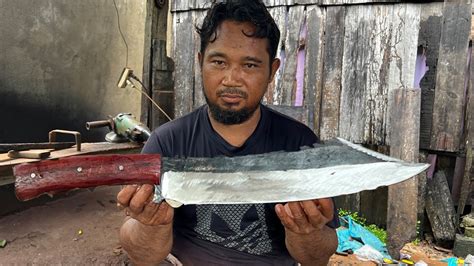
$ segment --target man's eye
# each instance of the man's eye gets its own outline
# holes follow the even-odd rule
[[[224,61],[219,60],[216,60],[212,61],[213,64],[219,66],[220,66],[224,65]]]
[[[250,63],[246,63],[245,66],[247,68],[254,68],[258,66],[255,64]]]

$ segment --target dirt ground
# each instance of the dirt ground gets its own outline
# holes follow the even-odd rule
[[[0,239],[7,239],[7,244],[4,248],[0,248],[0,265],[21,264],[19,265],[32,264],[51,265],[55,264],[94,265],[121,265],[128,264],[127,256],[122,251],[118,239],[118,231],[123,219],[123,213],[117,210],[115,198],[119,187],[101,187],[91,192],[86,190],[77,192],[70,196],[63,198],[13,214],[0,218]]]
[[[131,264],[122,250],[118,240],[118,232],[124,216],[116,207],[115,197],[120,187],[100,187],[92,192],[85,190],[78,191],[69,196],[52,201],[12,214],[0,218],[0,240],[7,239],[7,244],[4,248],[0,248],[0,265],[24,265],[28,264],[53,265],[126,265]],[[406,245],[406,253],[412,254],[416,261],[422,259],[430,265],[447,265],[443,263],[435,263],[439,259],[451,255],[436,251],[428,246],[421,246]],[[375,263],[359,261],[354,255],[346,256],[335,255],[331,259],[330,265],[376,265]]]

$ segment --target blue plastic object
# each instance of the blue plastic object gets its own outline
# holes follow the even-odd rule
[[[345,216],[340,218],[342,223],[348,229],[338,229],[337,232],[338,240],[339,242],[337,250],[339,252],[344,252],[348,250],[354,251],[358,249],[364,245],[369,245],[373,248],[380,252],[385,258],[391,259],[385,244],[380,241],[376,236],[362,226],[357,223],[349,216]]]

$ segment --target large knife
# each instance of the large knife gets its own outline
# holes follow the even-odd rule
[[[408,163],[373,151],[351,143],[342,139],[323,145],[319,144],[296,152],[276,152],[264,154],[235,157],[193,158],[163,158],[159,155],[119,155],[79,156],[20,165],[14,168],[16,195],[21,200],[28,200],[45,193],[51,194],[76,188],[82,188],[106,185],[144,183],[160,185],[156,191],[158,200],[162,197],[174,206],[182,204],[229,204],[286,202],[322,198],[355,193],[401,182],[420,173],[428,168],[430,164],[418,163]]]

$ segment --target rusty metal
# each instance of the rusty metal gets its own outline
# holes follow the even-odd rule
[[[56,129],[49,132],[49,142],[51,143],[56,141],[56,135],[59,134],[66,134],[73,135],[75,138],[76,147],[77,151],[81,151],[81,133],[77,131],[72,131],[66,130]]]
[[[71,147],[76,144],[74,143],[76,142],[46,142],[42,143],[4,143],[0,144],[0,153],[5,153],[12,150],[16,151],[20,151],[34,149],[49,149],[58,150],[67,148]]]

